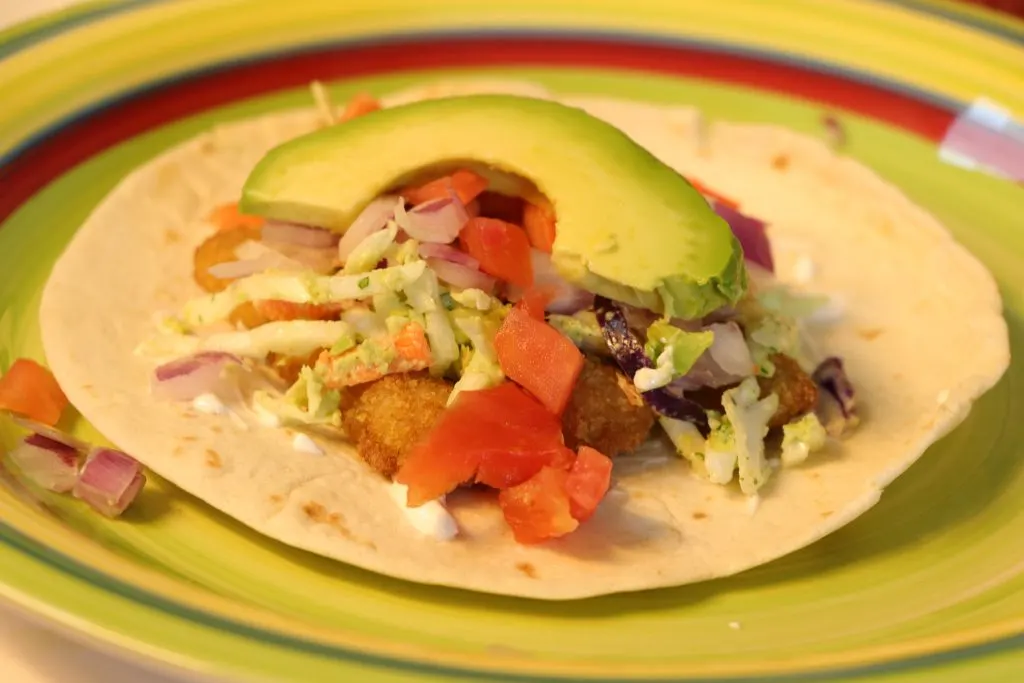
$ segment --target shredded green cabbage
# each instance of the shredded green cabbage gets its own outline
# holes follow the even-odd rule
[[[816,414],[811,412],[784,425],[781,455],[782,465],[791,466],[804,462],[810,454],[824,447],[827,441],[827,433]]]
[[[237,280],[220,292],[191,300],[184,307],[178,319],[187,330],[227,319],[238,305],[253,300],[279,300],[297,303],[328,303],[370,298],[379,293],[401,291],[419,279],[426,269],[425,261],[417,261],[405,265],[375,270],[365,274],[325,276],[303,273],[294,274],[262,273]]]
[[[397,225],[393,222],[389,222],[385,229],[372,233],[359,242],[346,260],[342,272],[348,274],[366,273],[375,270],[378,264],[396,239],[398,230]]]
[[[216,333],[204,337],[181,335],[158,335],[141,344],[136,350],[137,354],[158,357],[180,357],[206,351],[221,351],[244,357],[263,359],[270,353],[294,356],[305,356],[320,348],[349,343],[353,340],[354,330],[348,323],[340,321],[320,321],[296,320],[271,322],[250,330]]]

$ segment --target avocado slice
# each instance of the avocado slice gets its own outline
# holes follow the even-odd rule
[[[270,151],[255,167],[244,186],[240,207],[243,212],[278,220],[322,226],[342,233],[370,200],[399,186],[460,167],[474,168],[486,176],[519,179],[521,188],[535,188],[552,202],[558,220],[552,258],[565,278],[598,294],[677,317],[693,319],[738,300],[747,286],[742,251],[730,228],[685,179],[615,127],[579,109],[550,101],[511,95],[474,95],[424,101],[382,110],[291,140]]]

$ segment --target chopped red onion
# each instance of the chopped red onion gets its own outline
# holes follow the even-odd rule
[[[717,214],[727,222],[742,247],[745,259],[774,273],[773,257],[770,244],[768,240],[765,228],[765,223],[755,218],[748,216],[721,202],[713,201],[712,206]]]
[[[266,242],[273,242],[298,245],[303,247],[324,248],[332,247],[339,242],[340,235],[323,228],[273,221],[269,221],[262,227],[262,240]]]
[[[125,453],[113,449],[97,448],[89,454],[72,492],[75,497],[81,499],[103,515],[114,518],[122,514],[134,500],[145,484],[146,480],[141,464]]]
[[[534,286],[539,288],[544,287],[553,289],[554,295],[546,307],[545,311],[562,314],[572,314],[591,307],[594,301],[594,294],[575,286],[566,281],[558,271],[548,254],[536,249],[531,249],[531,260],[534,276]]]
[[[370,202],[356,218],[341,237],[338,243],[338,255],[341,261],[345,261],[360,242],[368,236],[384,228],[389,220],[394,217],[396,209],[399,205],[399,198],[392,195],[385,195]]]
[[[32,434],[24,439],[17,447],[10,452],[9,457],[25,477],[40,487],[59,493],[72,491],[79,477],[79,450],[62,442],[40,434]]]
[[[11,419],[18,425],[27,430],[74,449],[84,452],[89,448],[88,444],[57,429],[30,419],[11,414]]]
[[[208,272],[215,277],[225,279],[236,279],[245,277],[272,269],[284,271],[301,271],[307,269],[304,264],[276,252],[271,251],[256,258],[243,260],[219,263],[209,268]]]
[[[463,289],[473,288],[481,290],[489,294],[493,292],[496,284],[496,279],[478,270],[451,261],[429,258],[425,260],[428,267],[434,272],[439,279],[455,287]]]
[[[755,365],[744,337],[742,329],[734,322],[711,324],[706,328],[714,334],[713,342],[706,352],[724,373],[741,378],[753,374]]]
[[[413,238],[421,242],[447,244],[453,242],[469,218],[465,207],[455,194],[449,197],[431,200],[418,205],[407,212],[400,210],[396,212],[396,219],[400,227]]]
[[[241,365],[241,360],[236,356],[222,352],[204,352],[173,361],[160,366],[155,371],[151,388],[153,395],[168,400],[176,401],[191,400],[200,394],[209,393],[216,395],[223,395],[226,388],[235,385],[225,371],[229,365]]]
[[[469,268],[478,269],[480,265],[479,261],[468,254],[460,250],[445,244],[428,243],[424,243],[419,246],[418,251],[421,257],[425,259],[439,259],[459,264]]]
[[[286,261],[281,264],[287,267],[274,266],[282,270],[291,270],[304,268],[312,270],[320,274],[328,274],[334,271],[338,266],[337,247],[317,248],[283,244],[267,245],[273,252],[279,254]]]

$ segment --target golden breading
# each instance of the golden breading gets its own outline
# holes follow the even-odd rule
[[[777,354],[770,357],[776,368],[774,375],[769,378],[759,378],[762,397],[774,392],[778,396],[779,405],[769,424],[771,428],[779,427],[815,408],[818,398],[818,388],[813,380],[793,358],[782,354]]]
[[[450,382],[421,373],[388,375],[374,382],[345,390],[342,407],[343,425],[364,461],[383,476],[391,478],[402,464],[414,445],[425,438],[444,410],[453,386]]]
[[[774,392],[778,396],[779,405],[768,425],[772,428],[777,428],[815,408],[818,398],[818,388],[812,379],[790,356],[777,354],[770,357],[776,368],[775,374],[770,378],[758,378],[762,398]],[[704,388],[685,392],[686,398],[694,401],[707,410],[722,411],[722,394],[737,385],[733,384],[718,388]]]
[[[655,415],[628,379],[617,369],[610,365],[588,358],[581,373],[562,419],[566,445],[575,450],[581,445],[588,445],[610,457],[635,450],[645,441],[654,423]]]

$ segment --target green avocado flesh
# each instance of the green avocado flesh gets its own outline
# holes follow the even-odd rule
[[[462,167],[474,169],[489,177],[504,173],[528,180],[553,204],[558,224],[552,258],[563,277],[599,295],[690,320],[737,301],[747,285],[741,248],[726,222],[716,215],[699,192],[677,173],[613,126],[581,110],[546,100],[504,95],[477,95],[431,100],[385,109],[291,140],[270,151],[255,167],[243,188],[241,211],[275,220],[322,226],[342,233],[371,200],[406,183]]]

